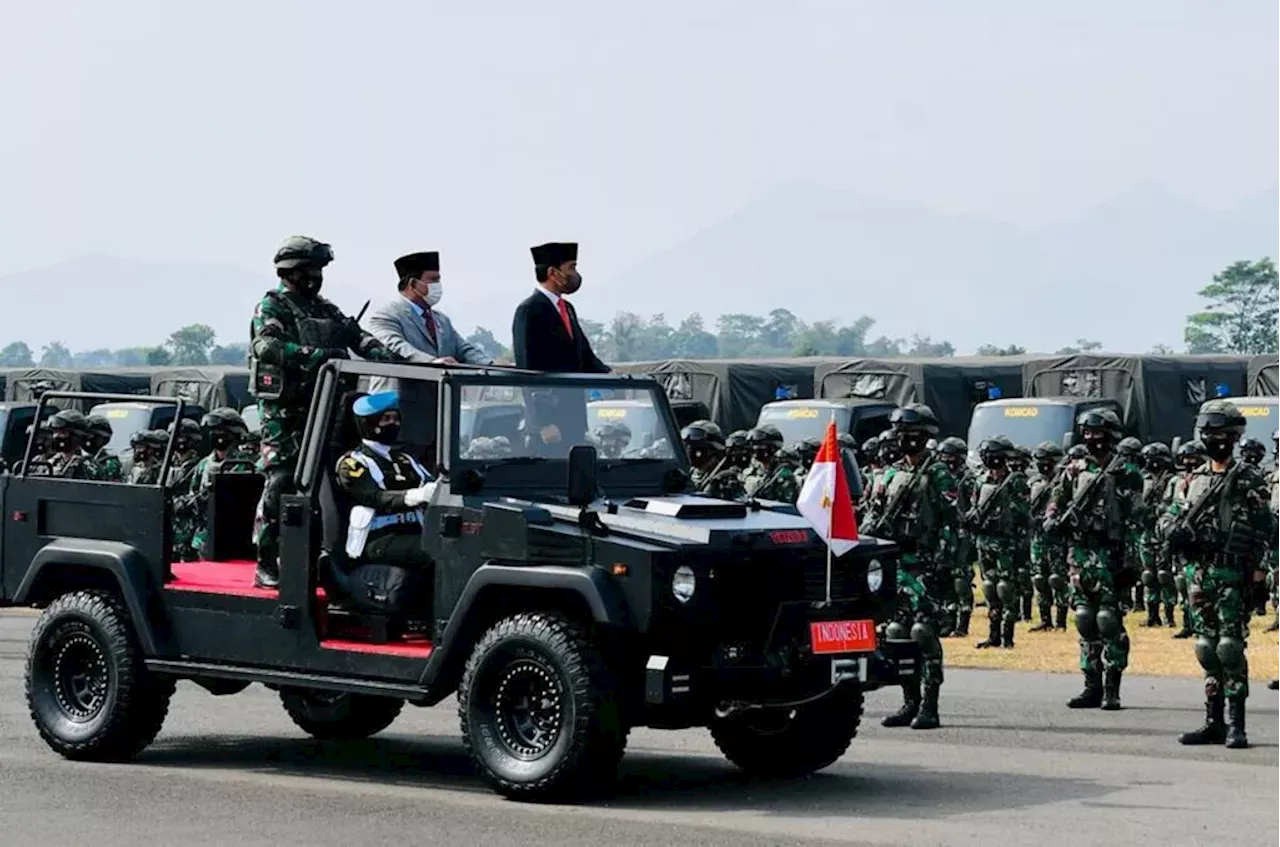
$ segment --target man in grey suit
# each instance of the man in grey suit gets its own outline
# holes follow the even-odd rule
[[[410,362],[446,364],[460,363],[481,365],[494,363],[480,348],[460,336],[447,316],[435,309],[443,295],[438,252],[423,252],[406,255],[395,261],[400,296],[373,312],[368,318],[369,332],[385,346]],[[399,390],[402,423],[400,442],[430,468],[434,468],[438,403],[433,387],[424,381],[400,385],[398,379],[374,378],[370,385],[370,392]]]

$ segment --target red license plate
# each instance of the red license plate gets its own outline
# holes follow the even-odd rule
[[[874,620],[854,620],[850,621],[810,622],[812,650],[814,654],[826,654],[875,651],[876,643],[876,634]]]

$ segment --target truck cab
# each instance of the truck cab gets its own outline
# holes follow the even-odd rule
[[[818,399],[784,400],[768,403],[762,408],[756,426],[773,425],[781,431],[786,443],[791,444],[811,438],[821,439],[825,434],[828,423],[834,416],[838,432],[850,434],[858,444],[890,428],[890,417],[897,405],[883,400],[864,398]]]
[[[0,471],[14,467],[22,461],[28,441],[27,429],[38,419],[44,420],[56,413],[58,407],[47,404],[42,407],[36,403],[14,402],[0,403]]]
[[[979,445],[985,440],[998,435],[1005,435],[1016,445],[1031,449],[1046,440],[1067,448],[1081,437],[1075,425],[1078,416],[1089,409],[1110,408],[1123,420],[1123,411],[1118,401],[1102,398],[1062,397],[1009,398],[980,402],[974,409],[968,432],[969,463],[977,466]]]
[[[479,772],[502,794],[529,799],[576,796],[610,782],[631,727],[708,727],[724,755],[749,772],[793,776],[824,768],[844,753],[856,733],[864,691],[898,682],[917,665],[912,644],[886,641],[880,631],[896,607],[897,547],[870,537],[834,560],[809,524],[787,504],[725,502],[693,494],[676,424],[660,386],[650,378],[547,374],[338,360],[321,367],[301,445],[293,492],[282,499],[279,588],[256,588],[251,534],[262,478],[254,474],[217,474],[208,503],[209,561],[172,562],[165,491],[160,487],[18,476],[0,477],[0,597],[44,610],[32,636],[26,686],[35,727],[53,751],[74,759],[127,759],[147,746],[161,727],[176,680],[191,679],[215,696],[232,695],[257,682],[278,691],[286,712],[302,730],[321,738],[358,738],[388,727],[406,704],[426,707],[456,693],[463,740]],[[351,592],[346,544],[351,505],[333,474],[340,456],[357,445],[351,409],[362,377],[431,381],[438,392],[439,475],[431,499],[420,508],[420,545],[430,569],[410,574],[427,589],[394,609]],[[605,395],[651,406],[665,447],[638,457],[600,458],[586,438],[590,403]],[[478,409],[497,398],[519,407],[518,436],[503,455],[476,452]]]

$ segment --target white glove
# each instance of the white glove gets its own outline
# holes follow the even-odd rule
[[[437,482],[432,481],[420,487],[412,489],[406,492],[405,497],[405,502],[408,507],[416,507],[430,500],[434,493]]]

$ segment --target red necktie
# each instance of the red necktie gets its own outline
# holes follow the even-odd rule
[[[438,346],[437,334],[437,330],[433,315],[430,309],[425,309],[424,315],[425,330],[433,346]]]
[[[557,300],[557,309],[567,333],[572,340],[573,337],[573,331],[566,301],[562,298]]]

